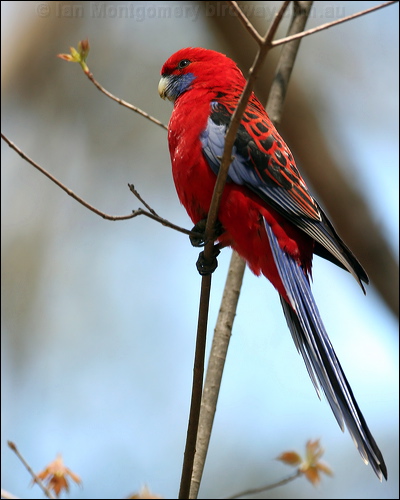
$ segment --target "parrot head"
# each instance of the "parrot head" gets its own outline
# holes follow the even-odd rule
[[[215,51],[202,48],[184,48],[172,55],[164,64],[161,70],[161,78],[158,87],[159,94],[164,99],[168,99],[174,102],[177,98],[188,90],[195,88],[209,91],[212,89],[214,92],[220,88],[226,89],[230,84],[237,83],[237,79],[240,78],[244,85],[245,81],[242,73],[237,66],[235,62],[223,54]]]

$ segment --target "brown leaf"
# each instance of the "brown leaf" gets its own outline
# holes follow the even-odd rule
[[[297,453],[293,451],[288,451],[290,452],[284,452],[275,459],[282,461],[288,465],[296,466],[301,464],[302,460],[301,456]]]
[[[289,465],[297,467],[299,472],[305,476],[314,486],[320,483],[321,479],[320,473],[323,473],[332,476],[333,474],[331,469],[324,463],[320,461],[320,459],[324,452],[323,448],[320,445],[320,439],[312,440],[307,441],[305,458],[302,458],[297,452],[291,451],[282,453],[277,459]]]
[[[307,469],[303,471],[304,474],[307,479],[315,486],[319,484],[321,480],[319,472],[317,468],[315,467],[308,467]]]
[[[37,474],[37,477],[42,480],[43,480],[47,487],[54,492],[57,497],[64,491],[69,492],[69,485],[68,478],[71,478],[76,484],[81,484],[81,480],[78,475],[73,472],[65,466],[61,455],[59,454],[54,461],[50,462],[47,467]]]

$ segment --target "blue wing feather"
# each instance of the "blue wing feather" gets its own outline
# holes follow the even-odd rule
[[[232,153],[234,158],[229,168],[227,181],[246,186],[272,207],[311,237],[315,242],[314,253],[330,260],[341,267],[348,270],[356,279],[365,293],[362,281],[369,283],[368,276],[356,258],[338,235],[326,215],[318,204],[305,189],[305,185],[292,161],[291,174],[284,177],[275,171],[273,176],[260,174],[262,163],[271,164],[271,156],[265,150],[261,151],[252,139],[245,127],[245,122],[241,122]],[[219,170],[221,158],[224,150],[225,136],[230,120],[228,109],[219,102],[213,101],[211,105],[211,112],[206,128],[200,136],[203,153],[211,169],[217,174]],[[306,192],[308,197],[312,199],[314,212],[310,215],[304,208],[305,204],[299,203],[299,197],[294,196],[287,180],[295,177],[293,172],[297,172],[297,183],[301,188],[300,192]],[[268,139],[269,148],[276,139]]]
[[[318,395],[321,387],[342,430],[347,427],[364,461],[371,464],[379,478],[382,480],[382,470],[386,478],[386,470],[382,456],[359,408],[331,343],[326,332],[313,297],[307,275],[291,256],[284,252],[280,247],[277,239],[269,225],[265,222],[265,226],[275,263],[289,300],[290,304],[281,296],[281,302],[287,322],[296,346],[304,359],[307,369]]]

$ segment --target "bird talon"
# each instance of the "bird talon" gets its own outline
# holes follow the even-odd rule
[[[200,252],[199,257],[196,263],[197,269],[200,275],[204,276],[212,274],[218,266],[217,256],[220,254],[220,250],[216,244],[213,248],[213,256],[209,259],[205,259],[204,251]]]
[[[206,242],[205,239],[205,232],[207,220],[206,218],[201,220],[193,227],[191,231],[197,234],[190,234],[189,237],[192,246],[196,247],[200,247],[204,246]],[[221,223],[217,219],[215,226],[215,239],[222,235],[225,231]]]
[[[191,241],[192,246],[196,247],[200,247],[204,246],[205,242],[205,231],[207,219],[202,219],[191,229],[192,233],[197,233],[196,235],[192,234],[189,235],[190,243]]]

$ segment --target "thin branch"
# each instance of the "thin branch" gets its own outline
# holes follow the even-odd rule
[[[77,195],[60,181],[38,164],[29,157],[17,146],[2,133],[1,134],[1,138],[23,159],[34,167],[47,177],[69,195],[81,204],[93,212],[105,219],[116,221],[119,220],[127,220],[135,216],[132,214],[121,216],[112,216],[104,213],[100,211],[88,203]]]
[[[321,25],[317,27],[304,31],[300,33],[282,38],[272,42],[271,45],[274,47],[284,44],[297,39],[303,38],[318,32],[332,27],[337,25],[365,15],[398,2],[398,0],[390,1],[385,3],[359,12],[348,16],[344,18]]]
[[[198,439],[196,445],[196,450],[191,489],[189,498],[197,498],[209,445],[226,356],[240,292],[241,285],[245,268],[245,262],[233,251],[223,296],[215,330],[207,371],[201,407]],[[299,46],[299,42],[295,42],[283,48],[268,102],[267,107],[268,114],[273,108],[275,120],[279,120],[282,112],[285,92],[276,91],[276,87],[282,86],[282,81],[285,89],[289,80]],[[303,30],[313,2],[302,2],[294,9],[292,22],[289,28],[289,34],[299,30]],[[270,30],[263,40],[274,35]],[[258,66],[254,64],[252,69],[255,73]]]
[[[160,218],[160,216],[156,213],[154,209],[152,209],[148,203],[144,200],[136,189],[135,189],[133,184],[129,184],[128,182],[128,187],[129,187],[131,191],[139,200],[149,211],[152,214],[158,218]]]
[[[227,1],[227,2],[232,8],[244,26],[245,28],[256,41],[259,45],[263,42],[263,38],[254,27],[253,25],[244,13],[239,6],[237,2],[233,1]]]
[[[252,91],[259,71],[270,48],[273,37],[277,29],[285,11],[291,1],[284,1],[273,21],[264,38],[254,62],[249,71],[249,76],[242,94],[239,100],[238,105],[233,114],[225,138],[225,144],[220,166],[207,219],[205,234],[207,243],[205,247],[204,254],[206,259],[211,258],[213,243],[213,234],[223,190],[226,182],[229,166],[232,160],[231,156],[234,143],[241,119],[246,107]]]
[[[104,88],[94,77],[92,73],[89,71],[85,73],[88,78],[96,87],[99,90],[108,97],[119,104],[137,113],[159,126],[168,131],[168,127],[160,121],[139,108],[115,96]]]
[[[232,149],[240,123],[259,71],[269,49],[273,38],[285,11],[290,2],[285,1],[276,15],[264,38],[252,67],[249,72],[249,76],[237,107],[233,115],[225,137],[224,151],[211,202],[206,224],[204,257],[207,261],[212,257],[214,242],[214,230],[221,198],[226,181],[231,160]],[[196,439],[198,431],[198,425],[201,402],[204,366],[201,366],[194,374],[190,414],[179,495],[180,499],[197,497],[197,490],[192,497],[190,491],[196,448]],[[204,353],[197,353],[198,349],[203,348],[203,340],[206,336],[207,319],[199,314],[197,340],[201,339],[200,345],[196,345],[196,352],[195,357],[204,360]],[[211,282],[211,276],[202,276],[200,301],[209,300],[209,289]],[[199,377],[196,381],[195,376]]]
[[[229,344],[244,274],[246,263],[237,253],[233,251],[217,321],[215,328],[208,364],[201,406],[195,457],[189,498],[197,498],[207,455],[216,409],[227,352]]]
[[[194,459],[196,451],[196,446],[200,413],[204,372],[204,366],[209,305],[211,286],[211,274],[202,277],[196,343],[193,376],[190,410],[186,441],[179,494],[178,499],[188,499],[190,490]]]
[[[140,208],[133,211],[130,218],[132,218],[143,215],[159,223],[164,226],[182,233],[189,236],[199,237],[197,238],[203,237],[203,234],[198,233],[194,231],[191,231],[176,225],[166,219],[154,214],[146,211]],[[122,220],[121,218],[116,220]]]
[[[201,236],[199,234],[176,225],[166,219],[159,216],[144,200],[136,190],[132,184],[128,184],[131,191],[145,206],[150,211],[148,212],[140,208],[127,215],[115,216],[104,213],[94,207],[77,195],[60,181],[38,164],[29,157],[18,147],[2,133],[1,134],[2,139],[22,158],[27,162],[33,166],[58,186],[70,196],[92,212],[106,220],[115,221],[128,220],[143,215],[165,226],[187,235],[194,236]]]
[[[30,466],[21,454],[14,443],[11,441],[7,441],[8,445],[12,451],[16,454],[19,459],[26,468],[31,475],[34,483],[37,483],[47,497],[51,499],[57,498],[53,496],[51,492],[44,484],[34,472]]]
[[[280,57],[278,63],[266,106],[267,113],[276,127],[280,122],[283,111],[283,106],[289,82],[300,45],[301,38],[293,41],[283,49]],[[304,30],[306,24],[308,19],[313,2],[307,1],[297,1],[293,3],[293,16],[288,29],[288,37]]]
[[[258,488],[248,489],[231,496],[224,497],[225,500],[230,500],[245,496],[258,494],[287,484],[291,482],[301,476],[302,472],[298,469],[295,473],[275,483]]]

